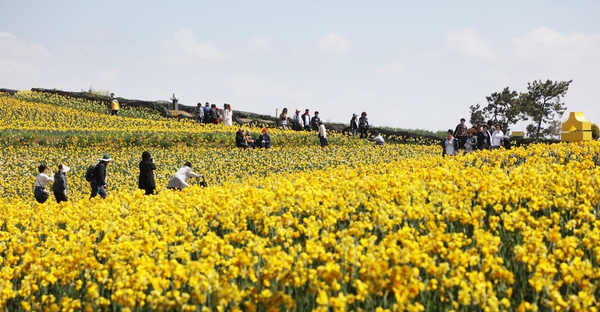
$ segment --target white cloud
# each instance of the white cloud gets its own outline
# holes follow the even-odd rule
[[[31,43],[27,44],[9,32],[0,32],[0,83],[7,86],[23,82],[34,83],[31,78],[36,78],[41,76],[46,72],[49,65],[54,58],[54,55],[42,45]]]
[[[272,39],[270,39],[262,37],[256,37],[251,40],[243,50],[246,52],[253,53],[263,54],[264,53],[272,53],[277,51],[277,47]]]
[[[390,75],[397,78],[402,78],[407,72],[406,68],[405,68],[404,64],[403,64],[399,62],[393,62],[377,69],[377,73],[381,75]]]
[[[117,81],[120,75],[119,74],[118,70],[114,69],[110,69],[108,70],[104,70],[100,71],[99,76],[101,82],[108,85],[111,85]]]
[[[175,63],[185,63],[189,61],[196,61],[200,60],[209,61],[220,61],[228,59],[229,57],[226,53],[218,49],[213,41],[205,41],[199,43],[195,41],[192,30],[188,28],[182,28],[175,32],[173,36],[170,40],[166,40],[162,43],[162,47],[164,50],[164,54],[158,57],[164,61]]]
[[[338,34],[334,32],[331,32],[318,40],[319,47],[322,51],[331,52],[347,52],[351,50],[352,46],[350,42],[342,35]]]
[[[497,51],[492,40],[479,36],[473,29],[465,29],[457,32],[450,32],[445,40],[446,46],[449,50],[464,56],[469,57],[487,60],[495,58],[497,55]]]
[[[597,74],[600,70],[600,65],[598,61],[600,58],[600,34],[583,34],[575,32],[569,35],[562,34],[544,27],[533,30],[525,35],[511,40],[509,44],[510,52],[510,63],[514,66],[518,66],[535,67],[541,69],[556,71],[563,74],[576,71],[581,72],[595,71]]]

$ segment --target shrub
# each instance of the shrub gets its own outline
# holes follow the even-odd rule
[[[595,124],[592,124],[591,129],[592,133],[592,137],[594,140],[598,140],[600,136],[600,131],[599,127]]]

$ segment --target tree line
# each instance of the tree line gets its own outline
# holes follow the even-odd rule
[[[548,136],[555,136],[560,135],[562,124],[560,119],[568,107],[562,101],[572,81],[556,81],[548,80],[545,82],[539,80],[528,83],[527,92],[520,93],[506,87],[503,91],[493,93],[489,96],[486,96],[487,106],[483,107],[479,104],[470,106],[470,122],[474,125],[491,121],[495,124],[500,124],[505,133],[510,132],[510,125],[513,125],[520,121],[532,121],[526,128],[528,137],[539,139]]]

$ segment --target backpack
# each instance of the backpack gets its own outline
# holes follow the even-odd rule
[[[96,166],[96,164],[93,164],[89,166],[86,171],[85,176],[86,181],[90,182],[92,181],[94,177],[94,173]]]
[[[218,116],[218,113],[216,109],[211,108],[209,111],[209,116],[210,120],[214,121],[213,122],[217,120]]]

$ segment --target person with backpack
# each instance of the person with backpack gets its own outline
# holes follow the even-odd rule
[[[138,186],[139,188],[145,190],[145,195],[149,195],[153,194],[156,187],[154,175],[153,171],[157,169],[153,159],[151,155],[147,150],[142,153],[142,159],[139,165],[140,175],[139,173]]]
[[[54,180],[54,184],[52,189],[57,203],[63,202],[64,201],[68,201],[67,190],[67,186],[66,173],[70,171],[69,167],[63,164],[58,166],[58,171],[55,175]]]
[[[42,163],[38,168],[39,173],[36,177],[34,193],[35,198],[38,203],[43,204],[48,198],[50,192],[46,188],[49,182],[55,181],[52,175],[52,171],[49,167]],[[46,173],[49,171],[49,174]]]
[[[216,104],[212,104],[210,109],[208,112],[208,123],[218,124],[219,122],[219,114],[217,109]]]
[[[178,170],[173,177],[168,183],[167,188],[170,189],[174,189],[181,190],[190,186],[186,181],[191,177],[197,178],[203,176],[202,174],[198,174],[192,171],[192,165],[190,161],[186,161],[183,167]]]
[[[95,196],[99,195],[103,198],[107,197],[106,189],[108,188],[106,182],[106,168],[112,160],[109,155],[105,154],[103,156],[95,166],[92,171],[93,173],[90,180],[91,194],[90,198],[97,197]],[[86,181],[88,175],[86,171]]]
[[[361,115],[360,119],[359,117],[359,122],[360,138],[368,138],[369,124],[366,112],[362,112]]]

